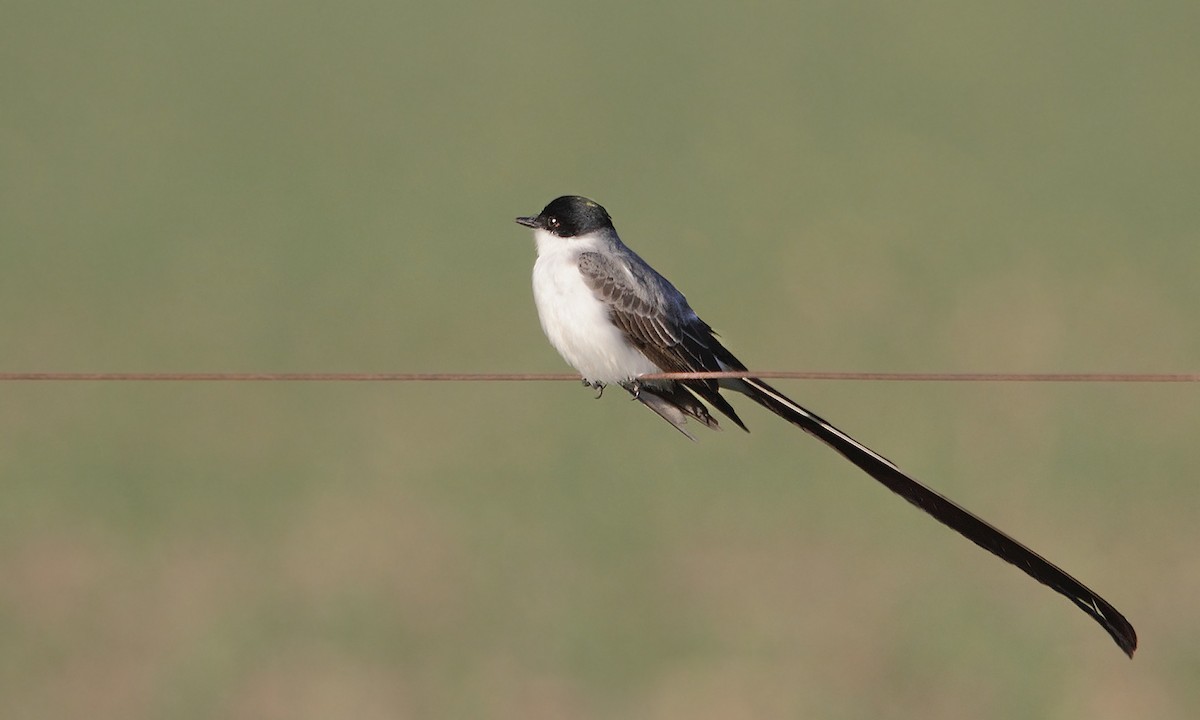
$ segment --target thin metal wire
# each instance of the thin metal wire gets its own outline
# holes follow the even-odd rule
[[[580,375],[565,373],[335,373],[211,372],[0,372],[0,382],[505,382],[580,381]],[[758,378],[830,381],[970,382],[1134,383],[1200,383],[1200,373],[900,373],[788,371],[745,371],[741,372],[665,373],[643,375],[642,379],[710,379],[754,377]]]

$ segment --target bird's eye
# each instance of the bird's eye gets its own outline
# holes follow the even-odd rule
[[[558,228],[560,224],[560,222],[558,218],[554,216],[549,216],[546,221],[548,226],[553,229]]]

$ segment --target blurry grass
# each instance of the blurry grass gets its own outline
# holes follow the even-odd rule
[[[551,5],[476,7],[255,2],[158,5],[15,4],[0,32],[0,365],[9,370],[562,370],[539,332],[527,284],[533,248],[512,220],[566,191],[591,194],[609,207],[626,239],[682,289],[752,367],[878,370],[1195,371],[1199,221],[1195,9],[1183,3],[1012,5],[984,10],[941,3],[738,7]],[[1132,665],[1069,604],[923,518],[803,436],[748,407],[749,436],[730,430],[689,443],[627,401],[564,385],[11,385],[0,389],[0,575],[0,694],[19,717],[963,717],[1193,717],[1200,705],[1193,679],[1200,670],[1194,431],[1200,420],[1192,387],[789,384],[787,390],[908,469],[1074,572],[1131,616],[1144,644]]]

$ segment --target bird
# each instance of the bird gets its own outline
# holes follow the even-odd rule
[[[692,440],[696,439],[687,426],[689,419],[711,429],[720,429],[710,406],[748,433],[748,429],[721,390],[737,392],[825,443],[871,477],[942,524],[1064,596],[1106,630],[1122,651],[1132,658],[1138,639],[1131,623],[1109,602],[1036,552],[902,471],[898,466],[756,376],[688,379],[647,378],[643,376],[667,373],[746,372],[748,367],[729,351],[676,287],[622,242],[605,207],[583,196],[565,195],[552,200],[538,215],[516,217],[515,222],[532,230],[537,253],[532,276],[533,291],[540,324],[550,343],[600,397],[608,385],[617,385]]]

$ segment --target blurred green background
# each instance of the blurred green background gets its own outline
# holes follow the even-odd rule
[[[766,370],[1198,372],[1200,126],[1200,7],[1193,2],[966,5],[945,2],[756,4],[119,2],[6,2],[0,37],[0,371],[566,371],[538,328],[528,281],[534,255],[529,233],[511,222],[562,193],[588,194],[609,207],[626,241],[674,281],[749,365]],[[779,385],[929,483],[1041,551],[1109,598],[1138,627],[1143,647],[1132,663],[1071,604],[928,520],[794,428],[740,402],[753,433],[705,433],[695,445],[616,393],[598,402],[576,384],[3,384],[0,393],[0,692],[7,718],[766,718],[1193,718],[1200,714],[1200,483],[1196,482],[1200,389],[1191,386],[788,383]]]

